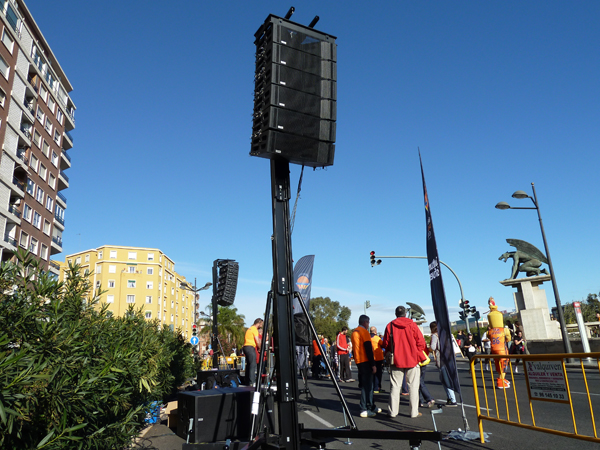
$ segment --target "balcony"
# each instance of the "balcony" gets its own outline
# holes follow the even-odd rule
[[[60,172],[59,170],[58,183],[58,191],[65,189],[69,187],[69,180],[68,176],[63,173],[65,172],[61,170]]]
[[[19,181],[16,177],[13,177],[12,183],[24,193],[25,191],[25,185],[24,183]]]
[[[60,171],[65,170],[71,167],[71,158],[69,154],[64,150],[61,153]]]
[[[14,215],[19,218],[21,218],[21,212],[13,205],[9,205],[8,210],[8,211]]]
[[[25,156],[26,154],[27,149],[25,148],[18,148],[17,151],[16,155],[18,159],[19,159],[24,163],[22,164],[28,165],[29,161],[27,157]]]
[[[63,209],[66,209],[67,205],[67,200],[65,196],[60,192],[58,192],[57,195],[56,200],[59,204],[62,203],[62,205],[61,205]]]
[[[33,75],[28,75],[27,80],[32,89],[37,93],[38,93],[37,81],[36,77],[32,76]]]
[[[53,236],[52,238],[52,242],[62,247],[62,237],[60,236]]]
[[[65,132],[63,135],[63,141],[62,139],[63,145],[63,150],[67,150],[72,148],[73,147],[73,143],[72,138],[69,133],[65,131]]]
[[[54,236],[53,238],[52,236],[51,247],[51,255],[57,254],[62,252],[62,237],[60,236]]]
[[[64,226],[65,225],[65,221],[64,218],[63,218],[57,214],[55,214],[55,220],[60,223],[60,224]]]
[[[72,135],[69,133],[71,132],[65,131],[65,134],[73,145],[74,141]]]
[[[24,136],[30,141],[31,141],[31,133],[30,128],[26,127],[22,124],[21,123],[20,129]]]
[[[7,234],[5,234],[4,237],[4,241],[9,244],[13,246],[16,249],[18,246],[17,240]]]

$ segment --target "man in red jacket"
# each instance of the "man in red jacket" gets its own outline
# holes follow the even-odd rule
[[[406,317],[406,307],[398,306],[395,311],[396,318],[386,326],[383,342],[383,347],[393,353],[393,362],[391,366],[391,387],[388,408],[390,417],[396,417],[398,413],[401,391],[404,378],[406,376],[409,394],[410,417],[415,418],[422,414],[418,412],[419,396],[420,366],[417,364],[425,359],[423,352],[427,348],[423,335],[417,325],[410,319]]]
[[[340,371],[340,382],[351,382],[356,381],[350,377],[351,375],[349,353],[347,335],[348,329],[345,325],[337,336],[336,341],[337,350],[339,359]]]

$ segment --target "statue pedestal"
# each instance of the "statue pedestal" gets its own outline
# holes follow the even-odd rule
[[[550,275],[542,275],[538,276],[500,281],[501,285],[517,288],[517,292],[513,293],[515,305],[525,336],[527,340],[558,339],[562,338],[558,321],[551,321],[545,290],[538,288],[543,282],[552,280]]]

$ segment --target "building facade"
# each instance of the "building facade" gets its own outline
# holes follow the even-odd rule
[[[194,293],[180,286],[184,284],[194,288],[184,278],[175,271],[173,260],[157,248],[149,248],[118,246],[103,246],[98,248],[68,255],[64,263],[60,263],[60,278],[63,282],[70,265],[80,264],[82,271],[88,270],[95,290],[101,289],[100,304],[106,303],[110,312],[117,316],[123,316],[131,305],[136,310],[141,309],[147,320],[158,319],[161,327],[168,327],[174,330],[181,329],[182,335],[187,339],[191,338],[194,313]]]
[[[64,217],[67,201],[62,192],[70,185],[65,171],[71,167],[71,159],[67,151],[73,147],[73,138],[69,132],[75,128],[74,112],[76,108],[69,95],[72,87],[51,49],[23,1],[19,0],[0,0],[0,121],[0,141],[2,145],[0,162],[0,261],[6,261],[11,259],[19,247],[26,249],[37,256],[46,268],[58,276],[60,268],[55,264],[50,265],[50,256],[62,252],[62,235],[65,226]]]

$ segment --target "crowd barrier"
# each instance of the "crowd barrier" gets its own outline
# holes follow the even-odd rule
[[[478,424],[481,441],[484,444],[483,424],[486,420],[533,430],[600,443],[597,431],[593,405],[600,409],[600,353],[576,353],[571,354],[507,355],[476,355],[471,362],[470,367],[476,404]],[[500,386],[507,383],[499,380],[496,365],[505,364],[505,378],[511,386],[505,388]],[[574,392],[571,388],[571,383],[585,386],[585,392]],[[557,420],[547,420],[562,415],[571,418],[556,425]],[[552,422],[553,428],[549,427],[548,422]],[[516,364],[517,359],[522,361]],[[576,394],[575,400],[572,394]],[[485,369],[487,363],[489,368]]]

